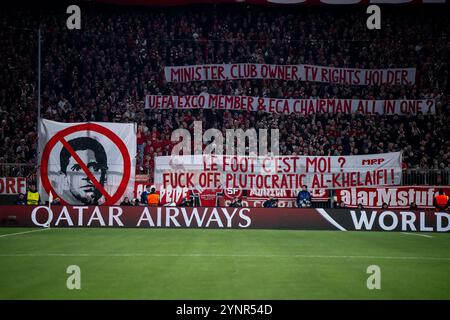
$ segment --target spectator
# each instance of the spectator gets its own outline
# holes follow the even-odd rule
[[[434,197],[434,205],[436,210],[439,211],[444,211],[448,208],[449,204],[449,198],[444,192],[442,188],[440,189],[439,189],[438,193],[439,194]]]
[[[306,207],[310,207],[311,205],[311,195],[309,191],[308,192],[307,187],[308,186],[304,185],[302,186],[302,190],[298,193],[296,203],[298,208]]]
[[[240,207],[243,205],[240,203],[240,199],[239,199],[235,197],[236,198],[232,198],[234,199],[230,202],[229,207]]]
[[[119,204],[122,206],[131,206],[134,205],[130,202],[129,197],[124,197],[124,200]]]
[[[416,203],[415,202],[411,202],[410,207],[411,210],[415,210],[419,208],[418,207]]]
[[[147,198],[151,191],[151,187],[150,185],[146,185],[145,189],[141,194],[141,198],[140,202],[142,205],[146,205],[147,203]]]
[[[357,207],[359,209],[364,209],[364,207],[360,202]]]
[[[183,207],[190,207],[192,203],[191,199],[190,201],[186,196],[185,198],[183,198],[181,202],[180,202],[178,206]]]
[[[159,195],[156,191],[156,189],[153,185],[150,190],[150,192],[147,197],[147,202],[148,206],[158,206],[160,202]]]
[[[263,203],[263,207],[268,208],[274,208],[278,207],[278,199],[276,199],[272,197],[271,197]]]
[[[29,205],[39,205],[40,203],[40,196],[38,192],[36,191],[36,187],[34,184],[30,184],[27,192],[26,199],[26,204]]]
[[[16,199],[14,203],[16,205],[25,205],[26,203],[25,195],[23,193],[19,193],[17,198]]]
[[[345,209],[346,207],[346,205],[344,201],[340,201],[342,202],[336,203],[336,208],[339,209]]]
[[[388,209],[389,208],[387,203],[385,202],[383,202],[382,205],[382,207],[380,208],[384,209]]]

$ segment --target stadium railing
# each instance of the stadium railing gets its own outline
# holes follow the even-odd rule
[[[434,186],[445,185],[449,185],[450,179],[450,170],[440,169],[407,169],[403,170],[402,179],[401,185],[406,185],[404,186],[413,185],[427,185]]]
[[[29,180],[36,180],[36,165],[32,164],[20,163],[0,163],[0,177],[24,177],[28,179]]]

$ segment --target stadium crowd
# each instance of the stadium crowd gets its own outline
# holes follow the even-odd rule
[[[450,71],[450,17],[442,12],[424,15],[417,11],[407,14],[397,11],[384,13],[382,30],[372,32],[366,28],[365,13],[340,10],[323,12],[316,8],[291,9],[250,7],[243,11],[231,6],[185,7],[182,14],[169,8],[102,8],[102,15],[95,9],[83,11],[82,30],[66,29],[66,15],[25,11],[15,15],[10,13],[0,15],[0,69],[0,163],[36,163],[37,133],[37,43],[35,31],[40,24],[42,31],[42,114],[44,118],[68,122],[91,121],[138,122],[138,171],[152,174],[154,155],[169,155],[173,144],[170,140],[171,131],[180,127],[192,129],[194,120],[203,121],[203,129],[280,128],[280,154],[319,155],[345,155],[403,151],[404,168],[439,169],[448,174],[436,177],[435,184],[446,184],[450,167],[449,113]],[[209,110],[144,110],[144,98],[146,94],[186,95],[202,93],[242,95],[281,98],[308,98],[407,99],[436,98],[436,113],[404,116],[323,114],[305,116]],[[280,64],[310,64],[339,67],[374,68],[415,67],[417,71],[416,86],[353,86],[318,83],[269,80],[240,80],[215,82],[165,83],[162,70],[164,66],[217,63],[241,63],[246,62]]]

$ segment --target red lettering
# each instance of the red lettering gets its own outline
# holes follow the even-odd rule
[[[7,194],[16,194],[15,184],[16,180],[15,178],[6,178],[6,186],[5,190]]]

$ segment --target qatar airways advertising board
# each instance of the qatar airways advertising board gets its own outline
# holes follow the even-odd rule
[[[226,229],[285,229],[308,230],[363,231],[397,231],[450,232],[450,214],[445,212],[398,210],[360,210],[326,209],[272,208],[252,208],[188,207],[148,207],[138,206],[132,207],[104,206],[2,206],[0,212],[0,225],[42,227],[116,227],[153,228],[203,228]]]

